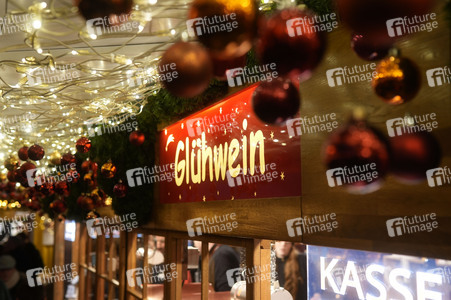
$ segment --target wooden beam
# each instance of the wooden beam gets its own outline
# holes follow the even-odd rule
[[[54,266],[64,266],[64,250],[65,248],[64,243],[64,239],[65,221],[55,217],[54,234]],[[64,300],[64,281],[56,281],[53,285],[53,300]]]
[[[209,252],[208,242],[204,241],[202,244],[201,257],[202,257],[201,261],[202,267],[201,279],[202,277],[201,286],[201,300],[208,300],[209,288],[209,261],[210,257]]]

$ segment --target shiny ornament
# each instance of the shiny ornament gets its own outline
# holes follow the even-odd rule
[[[36,167],[33,163],[29,162],[26,162],[22,164],[17,170],[21,178],[18,179],[28,179],[27,178],[27,172],[31,170],[36,169]],[[20,180],[16,180],[18,181]]]
[[[333,169],[341,168],[333,172],[328,178],[338,181],[335,185],[344,185],[350,193],[359,194],[366,194],[378,190],[382,183],[382,179],[388,171],[389,165],[389,152],[387,143],[381,133],[375,129],[367,125],[365,121],[353,119],[344,127],[339,129],[332,133],[327,142],[325,148],[324,162],[329,172]]]
[[[96,188],[91,193],[91,198],[92,198],[94,202],[96,207],[104,206],[105,205],[105,201],[107,197],[107,195],[102,189]]]
[[[19,161],[15,157],[11,155],[10,157],[5,160],[4,165],[7,170],[11,171],[18,167],[19,165]]]
[[[387,103],[395,105],[404,103],[414,98],[417,94],[421,85],[421,77],[419,69],[414,62],[409,59],[391,56],[379,62],[376,68],[376,75],[372,81],[372,86],[375,93]]]
[[[360,34],[353,34],[351,38],[351,47],[356,54],[362,59],[370,61],[379,60],[387,56],[392,45],[391,43],[385,43],[375,42],[368,37],[364,35]]]
[[[75,170],[69,170],[66,174],[66,176],[68,183],[76,183],[78,182],[80,178],[80,174]]]
[[[65,181],[60,181],[56,183],[54,187],[54,190],[56,193],[65,197],[68,197],[69,195],[69,187],[67,182]]]
[[[15,182],[16,181],[15,176],[15,172],[14,170],[12,171],[8,171],[7,175],[7,179],[11,182]]]
[[[120,19],[116,17],[124,14],[128,14],[131,12],[133,4],[133,0],[76,0],[76,4],[78,7],[80,13],[86,20],[90,20],[98,18],[104,19],[106,17],[113,21],[101,22],[105,26],[114,25],[119,22],[113,20]]]
[[[211,56],[212,61],[213,65],[213,74],[216,78],[220,80],[224,80],[227,79],[226,72],[233,69],[240,68],[244,67],[246,63],[246,55],[244,55],[239,57],[230,59],[216,58]]]
[[[82,172],[87,173],[90,171],[91,171],[96,175],[98,168],[98,164],[90,160],[86,160],[88,161],[84,161],[81,166]]]
[[[244,55],[251,49],[257,30],[258,9],[256,1],[250,0],[196,0],[192,2],[188,15],[188,34],[191,36],[196,36],[203,45],[208,48],[214,57],[229,59],[238,57]],[[192,20],[199,18],[203,20]]]
[[[54,213],[59,214],[63,213],[66,211],[67,207],[65,201],[61,199],[56,199],[58,200],[54,200],[51,204],[50,202],[50,208]]]
[[[87,138],[85,137],[81,137],[81,138],[77,140],[76,144],[76,148],[79,153],[86,153],[91,149],[92,145],[91,141]]]
[[[47,196],[48,196],[54,193],[54,185],[52,183],[46,182],[44,182],[40,185],[36,185],[36,187],[39,191],[40,192]]]
[[[25,161],[29,160],[28,159],[28,147],[24,146],[25,147],[20,148],[18,152],[18,156],[20,160]]]
[[[29,159],[36,161],[38,161],[42,159],[44,157],[45,153],[44,149],[42,146],[35,144],[28,148],[28,155]]]
[[[54,152],[50,154],[50,160],[51,164],[56,165],[60,165],[61,163],[61,155],[58,151],[54,151]]]
[[[405,133],[390,138],[391,158],[391,171],[395,177],[395,178],[404,183],[410,184],[414,184],[418,183],[426,178],[426,171],[430,169],[437,168],[440,164],[442,153],[440,145],[434,135],[426,131],[419,131],[421,132]],[[409,125],[404,126],[408,127]]]
[[[77,203],[83,210],[90,211],[94,209],[94,202],[91,197],[85,195],[82,195],[77,199]]]
[[[110,179],[114,177],[117,171],[116,166],[110,161],[108,161],[108,162],[103,165],[102,165],[101,169],[101,173],[103,177]]]
[[[89,211],[91,212],[87,212],[89,213],[87,214],[85,219],[88,220],[90,220],[100,218],[100,214],[95,211]]]
[[[338,14],[343,22],[354,31],[370,36],[376,42],[384,42],[398,36],[396,30],[400,27],[396,27],[396,23],[386,23],[391,19],[408,17],[409,19],[415,16],[422,16],[432,9],[436,1],[434,0],[398,0],[394,1],[390,0],[336,0],[335,2]],[[389,30],[396,32],[394,37],[389,36]],[[404,31],[400,33],[406,34]]]
[[[136,146],[140,146],[144,143],[145,139],[145,134],[138,130],[131,132],[129,136],[129,140],[132,145]]]
[[[65,153],[61,158],[61,165],[66,166],[64,165],[76,164],[76,157],[70,153]]]
[[[262,63],[270,67],[274,64],[279,76],[283,75],[287,75],[294,81],[295,76],[301,81],[305,80],[311,77],[313,70],[320,62],[324,54],[326,47],[326,37],[324,32],[315,30],[314,26],[318,25],[313,22],[315,16],[311,11],[294,8],[289,8],[278,12],[266,22],[266,26],[263,26],[257,46],[257,53]],[[304,25],[295,27],[296,23],[289,29],[286,23],[295,18],[302,18],[305,20]],[[268,70],[262,73],[272,72],[272,68]]]
[[[255,90],[252,97],[252,107],[257,117],[264,122],[276,125],[282,125],[287,119],[296,115],[300,106],[300,95],[298,90],[289,80],[279,78],[262,82]]]
[[[120,182],[116,184],[113,189],[113,193],[115,194],[117,198],[122,198],[126,196],[127,192],[127,187],[124,183]]]
[[[211,60],[205,48],[198,44],[183,42],[177,42],[165,51],[161,59],[159,67],[159,74],[164,87],[171,93],[176,96],[186,98],[190,98],[199,95],[207,88],[212,77],[212,71],[213,69]],[[172,78],[172,80],[163,80],[165,78]],[[175,74],[178,76],[173,76]]]

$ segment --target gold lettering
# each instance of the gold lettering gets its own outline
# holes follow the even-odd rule
[[[239,143],[237,139],[233,139],[230,144],[230,146],[228,154],[228,165],[229,171],[231,176],[234,177],[238,176],[240,169],[240,164],[239,164],[235,167],[233,167],[233,164],[238,156],[239,152]]]
[[[201,144],[202,150],[202,181],[205,181],[206,177],[206,164],[208,158],[209,160],[209,174],[210,182],[213,181],[213,160],[212,151],[211,147],[207,147],[205,138],[205,134],[203,131],[202,136],[202,146]]]
[[[219,145],[219,150],[217,146],[214,146],[214,151],[213,149],[214,154],[214,158],[215,178],[217,182],[219,179],[219,174],[221,171],[221,176],[223,180],[225,179],[225,175],[227,166],[226,166],[228,147],[228,143],[226,142],[224,146],[224,153],[223,150],[223,145]]]
[[[255,135],[252,131],[250,134],[250,174],[254,176],[255,170],[255,154],[257,146],[257,143],[260,143],[259,151],[260,171],[262,175],[265,171],[265,167],[264,146],[264,138],[263,134],[261,130],[258,130],[256,134]]]
[[[191,175],[192,181],[195,185],[195,183],[200,183],[201,177],[201,173],[200,175],[201,169],[201,158],[200,160],[201,151],[199,148],[197,151],[197,159],[195,159],[195,153],[194,148],[192,152],[191,150]],[[197,175],[195,172],[195,166],[194,166],[197,161]]]
[[[184,177],[185,171],[185,167],[186,163],[185,160],[178,161],[179,159],[179,153],[184,150],[184,143],[181,141],[179,141],[177,145],[176,153],[175,158],[175,181],[177,186],[179,186],[182,184]],[[179,177],[179,173],[181,170],[181,174]]]

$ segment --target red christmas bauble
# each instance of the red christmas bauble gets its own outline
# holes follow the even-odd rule
[[[326,38],[324,32],[315,30],[314,26],[318,25],[313,22],[314,14],[307,10],[302,10],[295,8],[289,8],[278,12],[268,20],[261,32],[257,47],[257,53],[262,63],[270,66],[274,64],[279,76],[285,75],[298,77],[302,81],[308,79],[312,74],[313,69],[319,64],[324,54],[326,47]],[[296,27],[294,22],[292,27],[286,25],[290,20],[300,18],[313,21],[304,21],[304,25]]]
[[[389,35],[388,29],[392,29],[393,25],[391,25],[390,20],[398,18],[411,17],[423,15],[432,9],[436,1],[434,0],[398,0],[394,1],[388,0],[335,0],[336,7],[342,21],[354,31],[370,36],[376,41],[385,42],[391,39]]]
[[[122,198],[126,196],[127,192],[127,186],[121,182],[115,185],[113,189],[113,193],[119,198]]]
[[[198,44],[183,42],[177,42],[165,51],[161,59],[159,66],[159,75],[164,87],[171,93],[176,96],[184,98],[189,98],[194,97],[200,94],[207,88],[212,77],[212,71],[213,69],[211,60],[205,48]]]
[[[67,197],[69,196],[69,187],[67,182],[65,181],[60,181],[56,183],[54,187],[54,191],[58,194]]]
[[[382,183],[382,179],[387,173],[389,166],[389,154],[387,142],[381,133],[375,129],[367,125],[365,121],[352,119],[346,126],[335,131],[329,138],[325,147],[324,162],[328,169],[326,173],[327,179],[330,187],[344,185],[350,193],[361,194],[369,193],[379,189]]]
[[[64,165],[76,164],[76,157],[70,153],[65,153],[61,158],[61,165],[66,166]]]
[[[35,175],[28,171],[32,170],[37,168],[36,167],[33,163],[29,162],[25,162],[18,168],[18,172],[20,177],[19,179],[27,179],[27,176],[33,176]],[[21,180],[16,180],[19,181]]]
[[[44,195],[48,196],[52,194],[53,194],[54,190],[54,185],[52,183],[46,182],[44,182],[40,185],[36,185],[37,188],[39,192],[43,193]]]
[[[108,162],[103,165],[102,164],[101,170],[101,174],[106,178],[110,179],[114,177],[117,171],[117,169],[115,165],[110,161],[108,161]]]
[[[212,55],[218,58],[230,59],[244,55],[252,48],[254,38],[257,32],[257,27],[258,9],[256,1],[241,1],[219,0],[195,0],[191,4],[188,16],[188,32],[191,37],[197,36],[198,40],[207,48],[211,51]]]
[[[76,144],[76,148],[78,152],[82,153],[86,153],[91,149],[92,145],[91,141],[87,138],[85,137],[81,137],[81,138],[77,140]]]
[[[67,207],[65,201],[61,199],[58,199],[50,203],[50,207],[54,213],[59,214],[63,213],[66,211]]]
[[[94,209],[94,202],[91,197],[85,195],[82,195],[77,199],[77,203],[83,210],[90,211]]]
[[[16,181],[15,176],[15,172],[14,170],[12,171],[8,171],[7,175],[7,179],[11,182],[15,182]]]
[[[31,160],[38,161],[42,159],[44,157],[45,153],[44,149],[42,146],[35,144],[28,148],[28,156]]]
[[[298,90],[289,80],[278,78],[262,82],[255,90],[252,97],[252,107],[257,117],[264,122],[277,125],[281,125],[288,119],[296,115],[300,106],[300,95]]]
[[[75,170],[69,170],[66,174],[66,178],[68,183],[76,183],[78,182],[80,178],[80,174]]]
[[[144,143],[145,139],[145,134],[138,130],[131,132],[129,136],[129,140],[132,145],[136,146],[140,146]]]
[[[24,146],[25,147],[20,148],[18,152],[18,156],[20,160],[24,161],[28,160],[28,147]]]
[[[89,171],[93,171],[93,174],[97,175],[98,164],[90,160],[87,160],[82,163],[81,168],[84,173],[88,173]]]
[[[211,57],[213,64],[213,73],[216,78],[220,80],[224,80],[227,78],[226,75],[227,70],[235,69],[244,67],[246,63],[246,55],[244,55],[239,57],[230,59],[218,58],[216,58],[212,56]]]
[[[379,60],[387,56],[392,45],[391,43],[385,43],[377,42],[373,41],[370,37],[360,34],[353,34],[351,37],[351,47],[356,54],[362,59],[370,61]]]
[[[372,86],[374,91],[381,99],[387,103],[395,105],[404,103],[414,98],[417,94],[421,85],[421,77],[419,69],[414,62],[409,59],[391,56],[381,61],[380,61],[376,68],[376,75],[372,81]]]
[[[426,179],[426,171],[430,169],[437,168],[440,164],[442,153],[440,145],[436,138],[429,132],[424,131],[412,133],[406,133],[390,138],[391,158],[391,171],[398,180],[404,183],[410,184],[414,184]]]

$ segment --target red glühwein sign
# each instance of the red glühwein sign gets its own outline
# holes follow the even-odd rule
[[[160,203],[196,202],[205,201],[301,196],[300,149],[300,136],[290,136],[286,127],[272,126],[264,123],[255,116],[251,104],[252,95],[257,85],[253,85],[164,129],[159,135],[159,161],[157,173],[168,172],[169,176],[160,176],[159,185]]]

